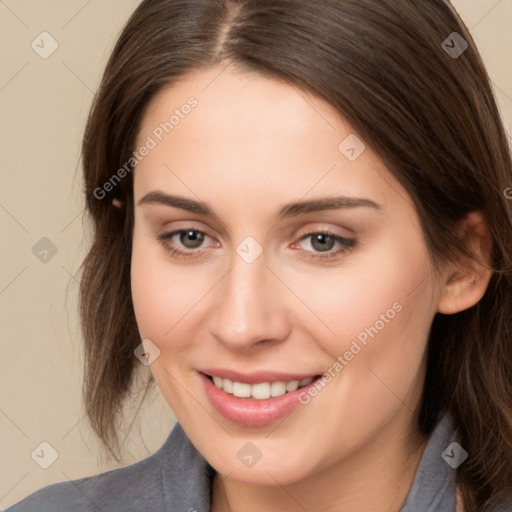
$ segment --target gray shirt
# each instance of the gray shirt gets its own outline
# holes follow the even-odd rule
[[[8,508],[6,512],[138,512],[142,511],[161,512],[209,512],[210,502],[210,492],[214,470],[197,450],[188,438],[180,424],[176,423],[167,439],[158,451],[137,463],[94,476],[49,485],[35,492]],[[425,449],[406,500],[399,512],[455,512],[455,467],[463,463],[464,453],[459,445],[452,444],[456,439],[449,416],[444,416],[437,425]],[[512,512],[512,497],[507,503],[493,508],[486,508],[486,512]]]

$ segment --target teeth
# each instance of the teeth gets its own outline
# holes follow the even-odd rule
[[[251,395],[253,398],[260,399],[265,399],[270,397],[271,395],[271,385],[268,383],[259,383],[254,385],[250,386],[251,390]]]
[[[289,392],[294,391],[299,388],[300,382],[301,381],[293,380],[295,381],[291,381],[286,384],[286,391]]]
[[[281,396],[288,392],[294,391],[300,387],[307,385],[313,381],[313,377],[309,377],[301,380],[295,380],[287,382],[282,381],[268,382],[264,382],[251,385],[246,383],[235,382],[228,379],[224,379],[214,376],[213,379],[215,386],[237,397],[244,398],[251,398],[262,400],[271,398]]]
[[[223,383],[222,388],[228,393],[233,393],[233,382],[229,380],[227,380],[227,378],[225,383]],[[222,379],[221,380],[222,382]]]
[[[233,382],[232,388],[232,392],[234,396],[240,397],[247,398],[251,397],[251,385],[245,383]]]
[[[270,396],[273,397],[277,397],[285,394],[286,392],[286,383],[282,381],[277,381],[270,384]]]

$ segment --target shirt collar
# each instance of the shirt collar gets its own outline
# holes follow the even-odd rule
[[[172,510],[180,510],[194,512],[210,512],[211,490],[215,470],[198,451],[187,436],[180,423],[176,423],[167,439],[160,449],[155,453],[155,457],[162,460],[162,474],[166,505]],[[460,445],[455,445],[455,435],[450,417],[445,414],[435,428],[427,444],[415,474],[414,480],[400,512],[415,512],[419,510],[426,512],[443,510],[453,511],[455,507],[455,468],[457,457],[461,457]]]
[[[407,497],[399,512],[415,512],[419,510],[426,512],[441,511],[455,511],[455,486],[456,468],[463,462],[465,450],[457,443],[452,421],[449,415],[445,414],[437,424],[426,446]]]

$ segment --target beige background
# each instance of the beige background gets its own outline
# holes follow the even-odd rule
[[[46,484],[77,478],[115,467],[98,460],[99,444],[84,419],[80,398],[82,363],[76,301],[77,284],[74,277],[87,246],[86,230],[82,224],[83,203],[78,163],[80,142],[86,116],[108,55],[123,24],[138,3],[133,0],[0,0],[0,110],[1,120],[0,144],[2,185],[0,189],[0,222],[2,233],[0,279],[0,309],[2,332],[2,371],[0,377],[0,510]],[[508,132],[512,132],[512,0],[453,0],[454,4],[473,34],[492,78]],[[131,463],[155,451],[167,436],[176,419],[159,393],[141,409],[138,422],[127,439],[124,464]],[[41,469],[30,455],[44,440],[58,452],[58,457],[48,469]],[[58,48],[48,59],[42,59],[30,45],[44,30],[58,42]],[[50,239],[58,251],[44,264],[31,251],[44,236]]]

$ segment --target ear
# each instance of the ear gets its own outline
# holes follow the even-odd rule
[[[118,208],[122,208],[122,203],[121,201],[117,199],[113,199],[112,202],[113,205]]]
[[[484,295],[493,272],[489,267],[492,265],[492,238],[484,218],[481,212],[474,211],[467,214],[459,225],[459,232],[467,246],[482,263],[482,265],[463,255],[457,264],[451,263],[444,271],[442,289],[438,304],[438,311],[443,314],[454,314],[474,306]]]

